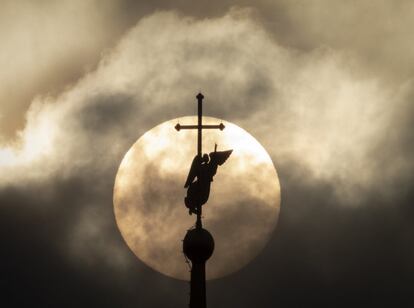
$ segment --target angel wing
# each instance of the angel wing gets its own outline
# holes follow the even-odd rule
[[[197,154],[194,158],[190,168],[188,176],[184,186],[184,188],[188,188],[190,185],[194,180],[194,179],[197,175],[199,170],[198,171],[200,164],[200,158]]]
[[[210,159],[210,163],[213,164],[219,165],[221,166],[228,158],[231,154],[233,150],[229,150],[225,151],[219,151],[211,152],[209,155]]]

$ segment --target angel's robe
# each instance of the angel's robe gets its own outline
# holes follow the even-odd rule
[[[218,166],[223,164],[225,162],[232,152],[232,150],[227,150],[229,151],[213,152],[209,154],[210,160],[207,162],[200,162],[200,157],[196,156],[193,161],[185,186],[186,189],[188,186],[187,195],[184,199],[186,207],[190,209],[190,213],[193,212],[195,213],[197,208],[201,206],[206,203],[209,197],[211,184],[213,178],[217,171]],[[194,181],[195,177],[197,179]]]

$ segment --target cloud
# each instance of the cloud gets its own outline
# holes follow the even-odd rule
[[[411,178],[412,170],[412,136],[411,132],[413,87],[411,79],[390,81],[390,74],[368,74],[369,66],[362,66],[358,46],[351,52],[339,48],[328,39],[308,38],[314,44],[306,48],[282,38],[280,32],[264,26],[266,17],[259,17],[249,9],[233,9],[219,18],[194,18],[175,12],[160,12],[144,17],[127,32],[113,49],[103,54],[98,66],[58,94],[38,96],[31,104],[26,116],[26,125],[13,144],[0,147],[0,182],[2,193],[16,191],[27,198],[18,204],[19,211],[60,213],[53,225],[49,245],[61,252],[67,262],[82,267],[102,266],[122,282],[125,278],[125,269],[134,266],[136,271],[142,273],[147,269],[141,264],[135,266],[135,257],[127,250],[116,228],[112,210],[112,190],[116,171],[123,156],[136,139],[152,127],[169,119],[195,112],[194,96],[199,90],[205,94],[205,114],[233,121],[254,135],[270,153],[281,176],[282,196],[298,193],[301,197],[282,200],[281,220],[291,234],[306,234],[297,251],[290,246],[298,237],[282,239],[287,258],[310,251],[317,238],[335,228],[330,219],[353,210],[356,205],[369,205],[387,197],[388,201],[401,193],[404,181]],[[312,215],[321,216],[319,222],[328,229],[313,232],[314,238],[307,237],[307,232],[318,225],[304,224]],[[305,15],[304,24],[298,31],[307,37],[306,26],[317,22]],[[306,271],[319,265],[311,255],[312,263],[303,265]],[[336,278],[347,270],[327,272]],[[284,203],[294,206],[284,214]],[[17,196],[7,198],[9,208]],[[290,222],[296,229],[287,228],[286,221]],[[335,260],[328,258],[327,263],[333,265]],[[379,219],[372,224],[376,226],[382,224]],[[291,16],[301,16],[298,10]],[[330,238],[323,243],[334,243]],[[141,278],[133,281],[142,283]]]
[[[123,154],[134,139],[156,124],[184,113],[191,113],[194,93],[201,89],[206,95],[206,112],[239,123],[264,143],[277,165],[290,167],[312,181],[325,181],[335,183],[334,188],[343,204],[358,203],[365,193],[388,187],[403,170],[410,170],[411,166],[404,152],[391,151],[375,153],[376,148],[386,145],[388,128],[400,124],[396,107],[408,108],[405,93],[407,87],[388,88],[379,78],[369,79],[356,76],[358,70],[346,55],[324,47],[304,54],[281,46],[252,18],[249,10],[234,9],[225,16],[217,19],[205,19],[200,21],[174,13],[162,12],[146,17],[127,33],[116,47],[101,60],[99,66],[57,97],[40,97],[34,101],[27,115],[27,125],[20,134],[21,142],[17,148],[2,148],[4,171],[1,181],[6,183],[45,180],[56,175],[67,177],[85,173],[106,174],[107,170],[113,171]],[[154,37],[152,29],[160,29]],[[381,168],[380,163],[388,164],[387,168]]]
[[[201,89],[206,95],[206,112],[239,123],[264,143],[277,165],[293,165],[310,179],[335,182],[338,195],[348,203],[357,203],[364,192],[391,185],[403,170],[410,170],[411,166],[406,153],[397,151],[375,152],[390,142],[397,143],[400,136],[388,136],[390,127],[400,126],[398,110],[409,110],[409,95],[410,83],[391,87],[380,78],[369,78],[358,75],[359,69],[348,54],[322,47],[306,53],[280,46],[260,25],[249,10],[232,9],[224,18],[197,20],[174,13],[157,13],[143,19],[125,35],[118,45],[100,61],[98,68],[81,79],[72,87],[57,97],[39,97],[32,105],[27,116],[27,125],[20,135],[21,140],[20,149],[2,148],[2,164],[16,167],[15,178],[20,173],[26,179],[54,173],[74,173],[83,168],[97,168],[113,164],[132,140],[159,122],[191,112],[194,93]],[[378,163],[388,164],[386,168],[381,168]],[[152,29],[159,29],[154,37]]]

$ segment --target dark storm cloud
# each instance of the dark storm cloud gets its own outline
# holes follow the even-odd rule
[[[163,306],[163,298],[168,298],[180,305],[185,305],[186,283],[181,284],[156,274],[139,261],[126,247],[115,224],[112,208],[112,179],[116,170],[111,171],[105,170],[105,180],[101,181],[101,174],[83,173],[81,177],[73,177],[69,179],[53,178],[46,182],[23,187],[2,189],[0,196],[2,211],[0,222],[1,240],[4,246],[1,258],[1,267],[2,277],[0,281],[3,296],[2,303],[5,307],[23,307],[37,305],[67,307],[79,306],[84,307],[97,305],[111,307],[120,305],[126,307],[145,306]],[[135,272],[132,276],[128,274],[129,270]],[[157,292],[147,292],[154,288]]]
[[[212,305],[237,305],[269,307],[279,306],[286,307],[318,306],[331,307],[404,306],[412,302],[413,268],[412,258],[413,250],[409,239],[412,233],[411,214],[402,204],[412,204],[412,195],[409,201],[403,197],[394,200],[398,210],[374,196],[368,202],[369,206],[358,209],[332,206],[335,201],[331,193],[332,189],[329,184],[316,183],[311,187],[299,178],[281,175],[285,180],[285,193],[282,197],[282,210],[277,231],[266,252],[262,254],[246,268],[234,276],[210,283],[210,293],[215,295],[209,298]],[[231,285],[226,294],[220,293],[220,289]]]
[[[61,7],[45,1],[43,8],[30,4],[8,4],[6,12],[21,12],[25,14],[1,19],[7,59],[19,59],[1,67],[5,81],[0,89],[2,123],[8,124],[2,135],[14,132],[31,97],[39,95],[28,110],[26,128],[19,133],[18,146],[0,148],[1,178],[1,238],[6,251],[2,256],[1,286],[9,307],[22,307],[30,304],[60,306],[149,307],[182,306],[186,304],[187,285],[164,277],[149,270],[127,249],[116,227],[112,209],[112,187],[117,168],[124,154],[137,137],[159,122],[193,112],[193,94],[200,89],[206,94],[206,112],[240,124],[259,139],[269,151],[278,168],[282,189],[282,207],[277,232],[265,251],[248,267],[231,277],[209,284],[209,302],[213,307],[232,306],[245,307],[351,306],[375,305],[403,306],[405,301],[413,301],[409,292],[413,285],[412,205],[413,165],[413,44],[409,32],[412,27],[413,5],[408,1],[388,2],[296,1],[254,2],[225,1],[208,3],[156,1],[140,3],[134,1],[69,3]],[[124,36],[123,31],[147,14],[163,9],[176,9],[182,14],[163,13],[144,18]],[[22,45],[29,37],[37,39],[38,54]],[[254,11],[236,10],[226,12],[233,5],[254,7]],[[104,53],[99,64],[100,52],[120,38],[120,44]],[[56,33],[65,33],[63,42],[56,39]]]

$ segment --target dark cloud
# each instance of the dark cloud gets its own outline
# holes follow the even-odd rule
[[[23,115],[30,104],[26,128],[18,134],[17,147],[1,147],[0,154],[2,169],[0,193],[0,235],[4,250],[1,256],[1,287],[5,307],[47,306],[156,307],[177,307],[187,305],[188,284],[159,275],[141,263],[125,245],[115,223],[112,202],[112,191],[117,168],[125,152],[140,135],[162,121],[191,113],[195,107],[192,96],[199,90],[206,91],[206,112],[236,122],[254,134],[269,151],[278,168],[282,189],[282,205],[277,230],[265,250],[243,270],[229,277],[208,283],[209,305],[213,307],[392,306],[411,306],[414,270],[412,236],[413,198],[412,156],[413,91],[412,76],[413,58],[411,38],[413,4],[408,1],[391,2],[293,1],[256,2],[230,1],[201,3],[158,1],[142,3],[134,1],[73,3],[60,6],[44,1],[43,7],[30,4],[10,4],[3,12],[18,12],[16,17],[2,18],[7,62],[13,58],[9,66],[3,64],[4,84],[0,87],[2,135],[10,137],[23,122]],[[179,15],[163,13],[149,17],[155,10],[177,10]],[[229,10],[234,5],[253,7],[253,11]],[[28,49],[19,44],[34,38]]]
[[[280,219],[277,231],[265,252],[243,270],[231,277],[210,283],[211,306],[231,305],[271,307],[278,305],[285,307],[320,306],[356,307],[381,305],[390,306],[404,306],[412,302],[412,258],[413,250],[408,238],[412,231],[404,204],[411,203],[404,196],[396,200],[392,206],[374,195],[365,208],[347,208],[335,206],[330,184],[315,183],[311,187],[299,178],[282,174],[284,189]],[[223,287],[228,291],[224,294],[220,291]]]
[[[187,285],[167,278],[150,270],[138,260],[126,247],[115,224],[112,206],[111,178],[107,177],[103,182],[95,176],[86,174],[81,178],[73,178],[66,180],[56,178],[45,184],[29,187],[3,189],[0,196],[2,201],[1,230],[1,239],[5,249],[2,254],[1,263],[2,274],[1,283],[3,297],[3,304],[7,307],[22,307],[32,305],[72,307],[76,305],[112,307],[119,304],[125,307],[161,305],[164,299],[158,296],[162,294],[178,305],[184,305]],[[79,218],[88,209],[94,213],[86,220],[87,228],[98,228],[98,234],[88,234],[88,229],[83,229],[79,237],[73,229],[80,225]],[[124,256],[120,260],[116,260],[119,248]],[[147,287],[158,291],[147,293]],[[132,276],[126,273],[131,270],[135,272]],[[98,224],[103,220],[104,226]]]

